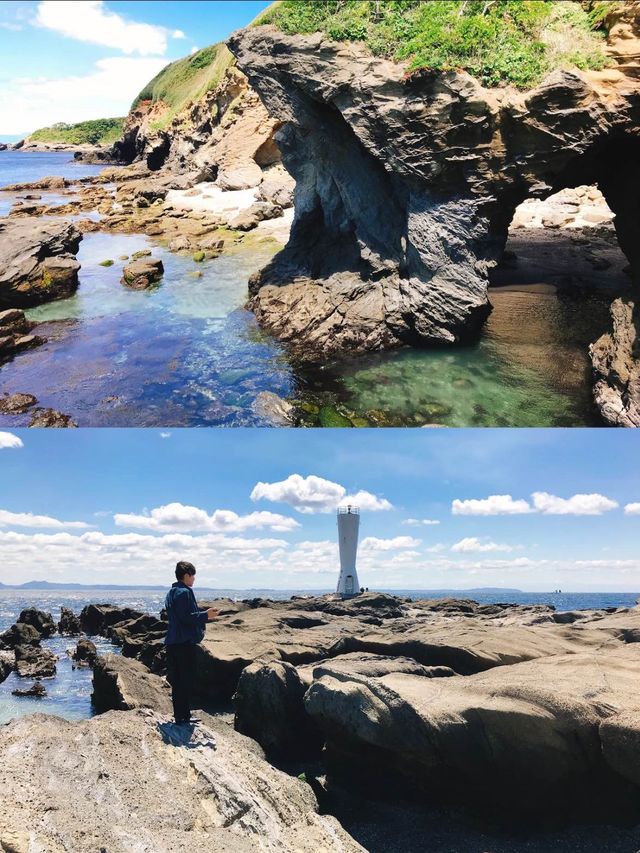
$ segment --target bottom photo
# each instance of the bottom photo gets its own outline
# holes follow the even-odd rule
[[[0,850],[12,853],[135,853],[281,851],[492,853],[563,851],[634,853],[640,849],[640,459],[634,431],[582,430],[24,430],[0,433]]]

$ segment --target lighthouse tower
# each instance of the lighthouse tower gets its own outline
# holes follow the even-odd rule
[[[360,587],[356,570],[356,560],[359,526],[359,508],[351,506],[337,508],[337,515],[340,561],[340,573],[336,592],[344,598],[359,595]]]

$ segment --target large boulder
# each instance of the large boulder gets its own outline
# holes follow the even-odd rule
[[[47,638],[54,634],[56,630],[56,626],[52,618],[51,614],[33,608],[29,608],[21,611],[19,616],[17,622],[30,625],[36,629],[41,637]]]
[[[164,266],[160,259],[149,257],[141,257],[127,264],[124,268],[121,283],[127,287],[134,290],[142,290],[146,289],[161,279],[164,273]]]
[[[79,618],[82,631],[90,635],[101,635],[106,636],[107,629],[117,623],[127,621],[138,618],[144,615],[143,613],[128,607],[120,607],[109,604],[89,604],[84,607],[80,614]]]
[[[640,675],[640,648],[635,644],[604,651],[547,657],[470,676],[431,680],[408,674],[391,674],[375,679],[325,667],[324,675],[314,681],[305,697],[305,708],[326,737],[328,760],[335,774],[355,775],[373,782],[395,778],[424,793],[424,797],[439,797],[478,809],[516,813],[563,813],[563,817],[616,813],[618,807],[637,805],[639,792],[628,768],[632,761],[621,758],[620,735],[610,730],[607,741],[601,739],[601,726],[626,710],[638,710],[637,680]]]
[[[78,273],[80,265],[75,258],[83,234],[70,222],[36,221],[30,220],[5,220],[0,223],[0,309],[29,307],[53,300],[66,298],[74,294],[78,286]]]
[[[39,645],[41,637],[40,633],[32,626],[24,623],[16,623],[0,635],[0,649],[14,649],[18,646],[23,646],[28,645],[35,646]]]
[[[0,651],[0,683],[4,681],[7,677],[15,668],[15,654],[7,651]]]
[[[528,197],[543,199],[566,187],[597,184],[614,214],[617,237],[636,277],[640,276],[640,228],[636,205],[640,186],[636,132],[640,119],[640,93],[634,68],[608,69],[600,74],[557,68],[533,90],[487,89],[466,72],[457,70],[407,72],[406,65],[375,57],[362,44],[329,41],[324,34],[288,35],[271,26],[257,26],[235,32],[227,44],[272,117],[282,123],[274,136],[285,166],[296,181],[294,220],[288,245],[252,280],[250,306],[263,326],[292,346],[301,358],[326,359],[338,353],[385,349],[407,344],[459,344],[476,333],[489,313],[488,274],[502,256],[515,208]]]
[[[137,708],[150,708],[170,715],[172,708],[169,687],[165,679],[151,673],[141,662],[112,654],[108,654],[96,658],[93,669],[93,689],[92,700],[95,710],[100,713],[110,710],[129,710]]]
[[[18,645],[15,649],[15,658],[17,674],[21,677],[32,678],[52,677],[56,675],[57,667],[57,657],[51,650],[32,646],[22,646]]]
[[[72,654],[72,658],[77,662],[92,666],[93,666],[97,658],[97,649],[94,643],[87,638],[82,638],[77,642],[76,647]]]
[[[74,614],[72,610],[63,606],[61,609],[60,619],[58,623],[58,630],[61,635],[70,636],[78,635],[82,633],[82,629],[79,617]]]
[[[249,740],[210,719],[194,730],[172,725],[164,718],[147,711],[112,712],[86,720],[73,722],[41,714],[26,715],[0,728],[0,790],[11,807],[0,810],[0,849],[11,851],[71,851],[78,853],[133,850],[178,853],[188,850],[205,850],[211,853],[363,853],[363,848],[348,835],[333,817],[320,815],[312,787],[270,766]]]

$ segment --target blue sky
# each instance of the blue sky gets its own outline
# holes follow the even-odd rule
[[[19,136],[58,121],[70,122],[126,114],[132,101],[145,84],[165,65],[198,49],[225,39],[233,30],[246,25],[270,3],[257,0],[241,0],[233,2],[128,2],[121,0],[45,0],[38,2],[4,0],[0,4],[0,139]]]
[[[359,568],[361,582],[371,588],[464,588],[488,586],[515,587],[527,590],[604,591],[640,591],[640,460],[634,431],[594,430],[504,430],[294,431],[240,430],[156,430],[24,430],[0,434],[0,582],[20,582],[34,578],[98,583],[163,583],[177,558],[191,559],[199,568],[199,583],[221,588],[332,588],[337,578],[335,508],[352,496],[362,510]]]

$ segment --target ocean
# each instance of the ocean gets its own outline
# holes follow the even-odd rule
[[[59,656],[57,677],[44,680],[48,695],[42,699],[12,696],[12,689],[27,687],[32,683],[30,679],[22,679],[13,673],[0,685],[0,725],[12,718],[37,711],[58,715],[67,719],[82,719],[92,716],[91,693],[91,670],[84,668],[73,669],[66,650],[75,646],[74,638],[55,636],[41,643]],[[22,609],[32,607],[51,613],[55,622],[59,619],[61,606],[67,607],[77,613],[88,603],[111,603],[157,614],[163,606],[165,591],[158,589],[114,590],[32,590],[0,589],[0,633],[15,622]],[[512,590],[395,590],[393,594],[414,599],[444,597],[472,598],[481,603],[553,604],[558,610],[567,610],[634,606],[640,593],[529,593]],[[295,594],[320,594],[329,590],[209,590],[196,588],[196,594],[203,600],[216,597],[237,599],[262,597],[283,600]],[[106,640],[94,637],[99,653],[113,652],[118,653],[119,649]]]
[[[73,180],[98,174],[105,168],[105,164],[88,164],[75,161],[72,152],[27,152],[6,150],[0,152],[0,188],[16,183],[24,183],[33,182],[47,176],[58,176]]]

